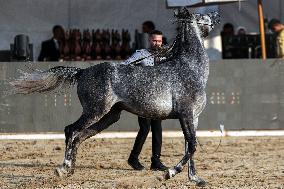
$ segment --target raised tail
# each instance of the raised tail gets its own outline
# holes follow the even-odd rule
[[[74,85],[77,81],[82,72],[83,69],[78,68],[74,67],[68,67],[58,66],[50,69],[46,71],[41,71],[37,70],[37,71],[32,73],[28,73],[22,72],[23,75],[18,79],[8,82],[13,86],[12,93],[19,94],[28,94],[37,92],[40,93],[52,91],[60,86],[63,87],[70,86]]]

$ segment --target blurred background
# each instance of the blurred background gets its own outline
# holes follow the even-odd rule
[[[107,49],[106,51],[110,51],[107,46],[112,46],[112,32],[116,32],[116,37],[120,47],[124,39],[125,46],[116,50],[120,53],[130,54],[130,52],[121,52],[138,49],[135,33],[142,32],[142,23],[148,20],[152,21],[159,30],[163,31],[168,43],[172,42],[176,33],[176,26],[172,23],[173,15],[173,5],[181,1],[175,1],[157,0],[153,1],[149,0],[138,1],[132,0],[82,0],[78,1],[74,0],[8,0],[10,1],[0,0],[1,4],[0,13],[0,61],[7,61],[11,59],[9,53],[11,46],[15,41],[15,36],[22,34],[27,35],[31,46],[31,55],[30,60],[37,60],[39,55],[42,41],[46,40],[52,37],[52,29],[54,25],[61,25],[65,32],[65,38],[67,42],[73,40],[75,45],[70,45],[69,51],[62,47],[62,55],[75,54],[74,48],[80,46],[81,50],[77,50],[76,54],[81,56],[86,50],[82,47],[87,45],[91,47],[87,53],[92,54],[92,59],[100,59],[94,56],[96,38],[94,34],[96,32],[96,36],[102,38],[110,43],[97,47],[97,51]],[[206,40],[205,44],[208,50],[210,58],[216,60],[224,58],[260,58],[259,18],[257,6],[257,0],[247,0],[234,3],[222,4],[196,8],[191,10],[195,12],[209,12],[216,9],[221,15],[221,24],[217,26]],[[277,56],[275,45],[275,37],[268,28],[268,21],[273,18],[284,19],[284,2],[280,0],[272,0],[274,1],[263,0],[264,14],[264,18],[268,57],[273,58]],[[224,37],[222,38],[221,34],[223,27],[226,23],[230,23],[234,28],[234,36]],[[123,38],[122,34],[122,30],[126,30],[130,39]],[[238,36],[238,30],[242,28],[245,30],[244,36]],[[101,57],[105,60],[114,57]],[[126,55],[121,56],[122,60]]]

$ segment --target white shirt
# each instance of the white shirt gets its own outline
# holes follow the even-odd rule
[[[55,44],[56,49],[58,50],[59,48],[59,44],[57,39],[53,38],[53,40]]]
[[[144,59],[139,62],[142,66],[154,66],[154,56],[151,56],[151,53],[146,49],[142,49],[140,50],[136,50],[136,51],[133,55],[123,62],[121,64],[127,65],[130,64],[135,61],[142,58],[146,57],[148,57]]]

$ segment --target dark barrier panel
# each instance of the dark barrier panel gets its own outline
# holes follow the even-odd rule
[[[226,130],[253,129],[284,129],[284,61],[271,59],[266,61],[258,60],[249,60],[234,60],[214,61],[210,62],[210,73],[207,91],[207,105],[204,111],[199,118],[199,130],[217,130],[220,124],[224,124]],[[75,121],[80,116],[82,109],[77,97],[76,91],[76,87],[59,94],[52,93],[48,94],[19,95],[7,96],[1,95],[0,104],[0,132],[63,132],[65,126]],[[7,81],[20,75],[17,70],[31,71],[33,69],[39,69],[44,70],[57,65],[70,66],[75,66],[85,68],[99,62],[92,62],[36,63],[10,62],[8,63],[0,63],[0,81],[1,93],[8,89]],[[120,120],[107,130],[138,131],[137,116],[123,112]],[[179,122],[176,120],[167,120],[163,122],[164,130],[180,130]]]

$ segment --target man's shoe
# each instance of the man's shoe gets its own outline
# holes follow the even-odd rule
[[[152,161],[150,169],[154,171],[164,171],[168,169],[169,168],[165,166],[160,160],[155,160],[157,161]]]
[[[143,170],[145,167],[141,164],[137,158],[135,158],[129,157],[128,162],[129,165],[135,170]]]

